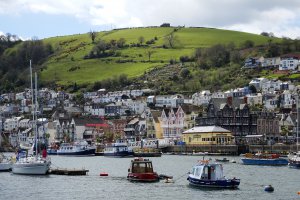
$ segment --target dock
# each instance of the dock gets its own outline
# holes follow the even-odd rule
[[[89,170],[83,169],[72,169],[62,168],[58,168],[52,169],[52,167],[49,171],[49,174],[62,175],[77,176],[88,175],[86,174],[90,171]]]

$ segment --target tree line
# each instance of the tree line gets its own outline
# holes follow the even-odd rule
[[[44,44],[42,40],[35,38],[26,41],[22,41],[16,36],[9,34],[0,36],[0,75],[1,73],[0,82],[0,92],[3,93],[13,91],[18,91],[18,90],[29,86],[29,60],[33,60],[32,61],[33,68],[37,68],[44,62],[47,57],[53,53],[52,46],[48,44]],[[12,47],[18,47],[16,48],[11,48]],[[10,48],[8,52],[8,48]]]

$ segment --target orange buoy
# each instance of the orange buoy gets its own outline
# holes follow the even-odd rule
[[[108,176],[108,173],[104,172],[102,172],[101,171],[100,176]]]
[[[297,194],[300,195],[300,191],[299,190]]]

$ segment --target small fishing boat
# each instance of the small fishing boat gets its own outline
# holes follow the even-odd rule
[[[229,162],[229,159],[225,158],[221,159],[215,159],[217,163],[218,162]]]
[[[268,165],[277,166],[288,165],[288,160],[280,157],[278,154],[266,154],[258,153],[254,155],[249,153],[246,153],[242,159],[241,157],[243,164],[248,165]]]
[[[160,177],[159,176],[156,172],[153,171],[152,161],[148,160],[150,159],[138,158],[133,158],[135,159],[131,160],[130,168],[128,170],[128,174],[127,178],[129,181],[148,182],[154,182],[159,181]]]
[[[289,167],[300,168],[300,151],[299,151],[296,153],[290,154],[288,157],[288,165],[291,166]]]
[[[202,188],[229,188],[234,189],[238,187],[240,183],[240,179],[232,178],[234,179],[227,179],[223,174],[223,168],[222,164],[215,163],[211,163],[210,164],[208,160],[201,160],[192,168],[192,172],[189,175],[187,179],[188,180],[190,185]]]
[[[95,154],[96,147],[94,146],[89,145],[86,141],[78,141],[72,144],[70,143],[62,143],[58,150],[57,151],[57,155],[72,156],[94,156]]]

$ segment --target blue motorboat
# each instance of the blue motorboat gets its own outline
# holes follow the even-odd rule
[[[234,179],[227,179],[223,174],[223,168],[222,164],[216,163],[210,163],[206,160],[202,160],[197,164],[193,167],[192,171],[189,175],[187,179],[188,180],[190,185],[193,186],[204,188],[229,188],[233,189],[238,188],[238,187],[240,183],[240,179],[232,178]]]
[[[259,154],[252,155],[254,154],[244,154],[246,155],[242,158],[241,159],[243,163],[243,164],[248,165],[268,165],[277,166],[288,165],[288,160],[283,158],[280,158],[278,154],[270,154],[270,155],[258,153]]]
[[[108,144],[105,146],[103,154],[104,156],[117,157],[128,157],[133,156],[133,151],[129,149],[126,143],[122,142],[115,142],[117,143]]]

